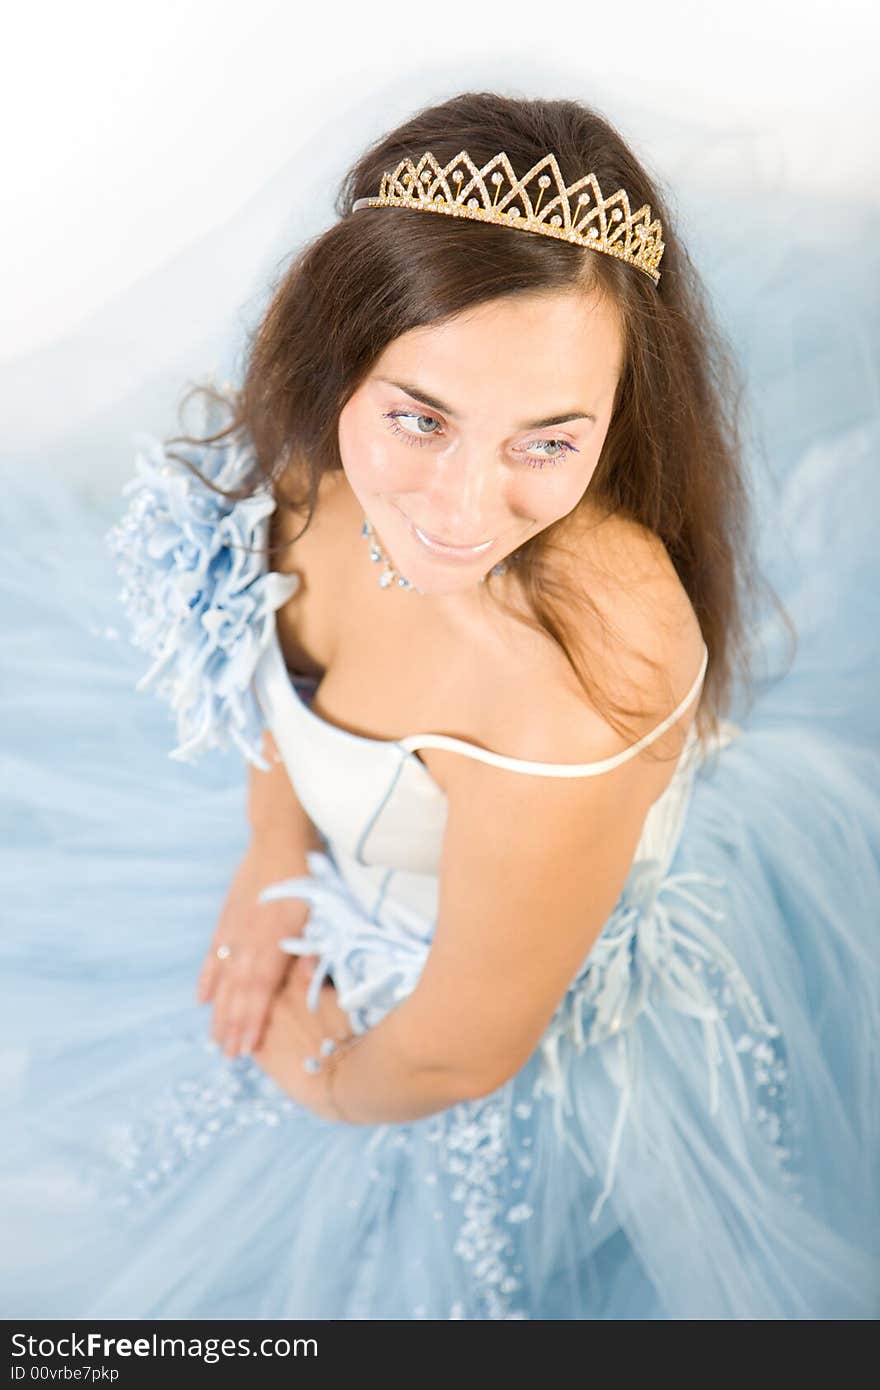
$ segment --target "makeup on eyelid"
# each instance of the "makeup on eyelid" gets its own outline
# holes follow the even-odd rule
[[[436,420],[437,417],[423,412],[397,410],[384,413],[383,417],[388,421],[388,427],[394,435],[401,438],[406,443],[421,447],[435,438],[442,437],[436,432],[419,436],[397,425],[398,418]],[[530,441],[532,446],[546,444],[555,444],[563,446],[563,452],[554,456],[548,455],[541,459],[526,456],[528,446],[514,451],[525,456],[527,466],[538,470],[548,467],[555,467],[570,454],[579,453],[578,449],[567,441],[555,438]]]

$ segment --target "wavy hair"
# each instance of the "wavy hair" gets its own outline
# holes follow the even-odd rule
[[[237,500],[268,481],[277,500],[306,517],[301,536],[315,513],[321,476],[342,467],[338,444],[338,415],[386,347],[400,335],[505,296],[570,290],[606,295],[616,308],[624,339],[624,361],[605,443],[584,499],[641,525],[661,540],[697,615],[710,657],[695,719],[700,738],[717,731],[738,673],[753,688],[748,628],[761,591],[767,591],[792,635],[795,629],[776,594],[758,571],[744,456],[743,383],[736,360],[712,315],[699,274],[690,259],[663,191],[610,123],[593,108],[572,99],[527,99],[470,91],[421,110],[370,145],[344,177],[335,202],[339,221],[300,249],[272,287],[268,308],[248,340],[242,384],[230,400],[212,385],[196,384],[182,398],[202,393],[232,410],[231,422],[212,435],[176,435],[167,443],[218,444],[240,430],[250,437],[258,471],[251,485],[224,493]],[[465,147],[479,166],[503,148],[520,174],[553,151],[567,186],[591,169],[604,189],[626,188],[633,209],[647,203],[662,223],[665,246],[659,284],[625,263],[549,237],[518,235],[488,224],[374,208],[368,217],[350,213],[356,198],[377,192],[383,172],[430,149],[442,166]],[[577,657],[579,632],[571,618],[585,602],[603,627],[608,619],[584,592],[575,594],[552,562],[558,521],[520,546],[515,569],[528,611],[508,611],[557,642],[594,708],[621,734],[631,729],[620,717],[645,714],[612,698],[599,673]]]

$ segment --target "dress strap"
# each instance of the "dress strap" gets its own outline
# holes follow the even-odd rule
[[[629,747],[616,754],[594,762],[576,764],[539,762],[508,757],[456,738],[438,734],[415,734],[400,740],[400,746],[412,753],[418,748],[431,747],[458,752],[489,764],[528,774],[561,777],[594,776],[611,770],[627,761],[658,738],[673,725],[695,698],[702,684],[708,664],[708,646],[703,641],[703,656],[698,674],[689,690],[673,711],[654,728]]]

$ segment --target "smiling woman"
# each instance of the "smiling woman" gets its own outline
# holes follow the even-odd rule
[[[33,543],[65,576],[57,619],[26,556],[35,528],[23,506],[3,539],[15,626],[4,648],[22,692],[0,695],[0,727],[19,743],[58,728],[57,762],[7,818],[24,844],[4,883],[16,936],[2,943],[9,1000],[0,1017],[21,1080],[1,1092],[0,1223],[10,1234],[0,1293],[10,1315],[85,1317],[688,1319],[870,1317],[876,1311],[879,993],[873,923],[880,890],[880,771],[870,698],[880,670],[864,597],[875,589],[876,430],[831,436],[764,501],[780,597],[811,604],[801,669],[750,687],[750,658],[775,660],[775,632],[747,606],[761,586],[734,364],[661,190],[612,126],[583,103],[465,93],[416,114],[368,148],[342,182],[338,220],[292,259],[252,339],[240,385],[195,390],[206,410],[197,433],[142,438],[124,510],[105,537],[123,586],[100,627],[133,642],[99,654],[81,621],[102,586],[88,577],[99,539],[77,518]],[[180,764],[218,747],[236,754],[232,783]],[[176,739],[138,697],[150,688],[171,707]],[[46,691],[65,691],[47,722]]]
[[[425,595],[451,602],[461,593],[472,603],[474,566],[484,573],[571,513],[583,500],[597,468],[610,423],[623,354],[619,318],[610,299],[576,289],[491,300],[441,323],[410,330],[392,341],[339,415],[339,449],[346,476],[364,512],[405,575]],[[546,412],[548,404],[577,399],[586,387],[598,414],[577,408]],[[522,343],[541,343],[540,354],[523,353]],[[557,434],[534,437],[535,430],[557,429]],[[438,399],[441,394],[456,399],[454,408]],[[419,407],[441,412],[443,419],[420,412]],[[453,572],[444,561],[462,562]]]

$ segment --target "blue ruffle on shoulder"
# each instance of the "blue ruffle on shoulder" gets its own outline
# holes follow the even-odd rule
[[[264,719],[252,686],[253,671],[275,632],[275,612],[298,587],[299,576],[267,571],[266,548],[269,518],[277,505],[267,482],[262,482],[252,496],[237,501],[212,490],[150,433],[138,433],[135,476],[121,489],[130,499],[126,511],[104,536],[124,585],[119,595],[131,626],[131,641],[155,659],[135,687],[139,691],[150,688],[168,703],[176,717],[178,743],[168,756],[191,762],[209,748],[237,748],[262,771],[270,769],[261,752]],[[255,454],[249,440],[220,445],[174,445],[210,480],[226,490],[244,484],[255,474]]]

